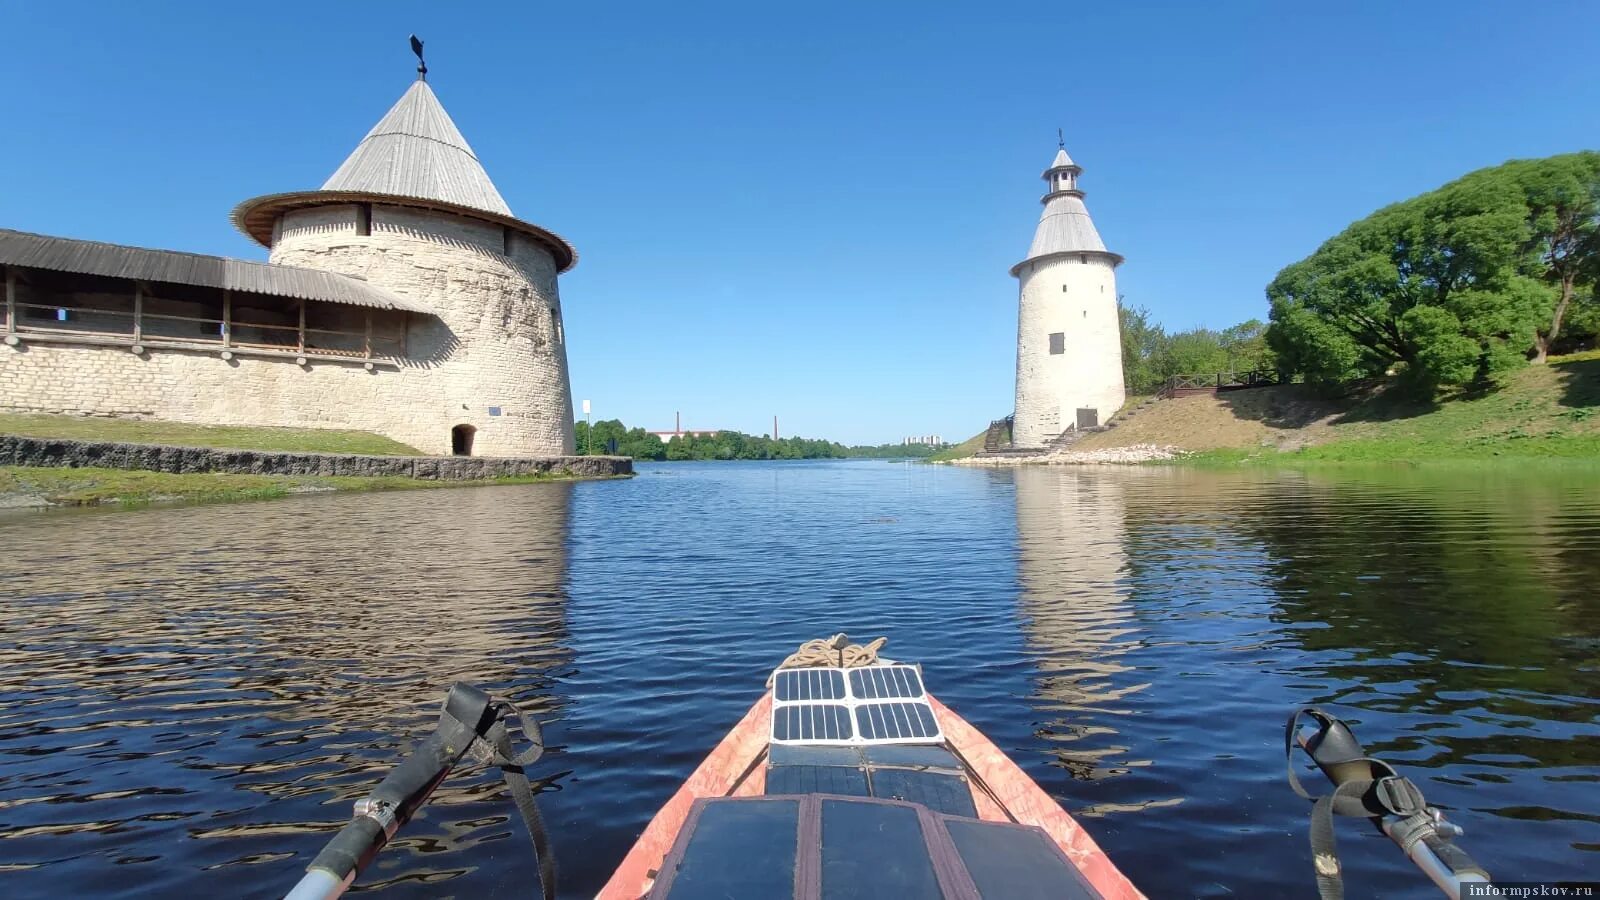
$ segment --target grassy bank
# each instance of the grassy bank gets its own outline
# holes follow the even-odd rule
[[[943,462],[970,457],[983,450],[987,429],[958,444],[949,446],[925,459],[930,462]]]
[[[87,506],[107,505],[136,506],[165,503],[205,503],[271,499],[303,493],[405,490],[419,490],[486,485],[525,484],[571,479],[563,475],[532,475],[470,481],[436,481],[400,477],[278,476],[240,474],[182,474],[95,468],[0,467],[0,507]]]
[[[1466,394],[1419,402],[1380,391],[1359,402],[1331,402],[1295,385],[1157,402],[1115,430],[1081,440],[1075,448],[1096,449],[1153,443],[1192,451],[1187,461],[1204,464],[1293,463],[1481,462],[1499,460],[1600,461],[1600,352],[1561,357],[1517,372],[1502,389],[1477,395]]]
[[[1179,464],[1218,465],[1265,464],[1446,463],[1477,464],[1511,461],[1600,466],[1600,350],[1552,358],[1548,365],[1525,367],[1498,390],[1418,400],[1378,388],[1359,399],[1332,400],[1298,384],[1158,401],[1116,418],[1113,430],[1087,436],[1073,445],[1073,451],[1101,451],[1147,444],[1186,451]],[[982,433],[933,457],[932,462],[968,457],[982,449]],[[1141,398],[1131,398],[1126,410],[1134,410]]]
[[[213,426],[160,421],[60,415],[0,413],[0,433],[29,437],[219,448],[296,452],[326,452],[371,455],[411,456],[422,455],[416,449],[383,436],[359,431],[267,427]]]

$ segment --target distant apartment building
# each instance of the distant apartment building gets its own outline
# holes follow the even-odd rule
[[[681,413],[675,413],[675,426],[673,430],[667,431],[648,431],[647,433],[657,436],[664,444],[683,436],[699,438],[715,436],[724,429],[699,430],[683,429],[681,425]]]
[[[648,433],[656,436],[665,443],[670,442],[680,437],[686,436],[698,438],[715,436],[720,433],[722,429],[712,430],[688,430],[666,431],[648,431]]]
[[[944,446],[945,442],[941,436],[937,435],[925,435],[921,436],[908,436],[903,439],[903,445],[906,446],[917,444],[927,445],[935,447]]]

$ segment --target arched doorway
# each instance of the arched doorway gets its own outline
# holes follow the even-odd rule
[[[451,439],[452,455],[459,456],[471,456],[473,441],[476,429],[470,425],[462,424],[453,427],[451,431]]]

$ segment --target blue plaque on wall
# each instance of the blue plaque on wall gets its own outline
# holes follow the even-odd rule
[[[502,412],[501,407],[496,406],[488,407],[488,415],[494,417],[501,416]]]

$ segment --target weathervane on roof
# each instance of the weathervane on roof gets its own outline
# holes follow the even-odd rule
[[[423,43],[414,33],[410,37],[410,42],[411,48],[419,61],[417,69],[419,80],[426,81],[427,69],[423,55]]]
[[[1062,129],[1058,126],[1058,148],[1065,150],[1064,149],[1064,137]],[[420,55],[420,49],[419,51],[419,57]]]

